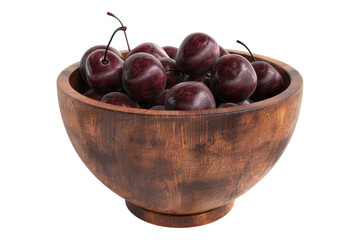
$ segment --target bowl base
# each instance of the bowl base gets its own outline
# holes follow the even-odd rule
[[[147,222],[157,225],[167,227],[181,228],[188,227],[193,227],[207,224],[215,221],[221,218],[227,214],[232,208],[235,202],[233,201],[221,207],[215,209],[200,213],[196,214],[182,215],[176,215],[164,214],[151,211],[145,209],[135,205],[127,201],[126,200],[126,204],[129,211],[137,217]]]

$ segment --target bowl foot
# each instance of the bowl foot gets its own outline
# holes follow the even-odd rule
[[[168,227],[182,228],[183,227],[193,227],[207,224],[215,221],[221,218],[227,214],[232,208],[235,202],[233,201],[221,207],[215,209],[200,213],[196,214],[182,215],[176,215],[164,214],[151,211],[145,209],[135,205],[127,201],[126,200],[126,204],[129,211],[137,217],[145,221],[156,225]]]

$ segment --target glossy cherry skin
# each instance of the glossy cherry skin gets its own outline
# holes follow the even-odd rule
[[[171,46],[165,46],[161,48],[165,49],[164,50],[168,55],[171,59],[175,59],[178,49],[178,48]]]
[[[157,105],[150,108],[152,110],[165,110],[165,107],[162,105]]]
[[[91,52],[92,52],[99,49],[106,49],[107,46],[105,45],[98,45],[90,48],[84,53],[80,61],[79,69],[80,73],[82,79],[86,82],[86,78],[85,67],[86,60]],[[123,59],[123,57],[119,51],[112,47],[109,47],[109,51],[111,51],[115,53],[117,55],[122,59]]]
[[[163,91],[166,85],[166,74],[164,68],[159,60],[154,57],[154,56],[147,53],[135,53],[125,59],[124,64],[122,78],[123,87],[128,95],[132,98],[140,102],[148,102],[153,100],[157,98]]]
[[[236,103],[239,105],[247,105],[252,103],[253,101],[251,99],[247,99],[245,100],[244,100],[240,102]]]
[[[86,61],[85,69],[86,71],[86,77],[87,81],[91,88],[98,92],[108,92],[115,91],[122,87],[122,81],[121,81],[123,65],[123,60],[116,54],[111,51],[107,51],[107,55],[106,58],[108,62],[107,64],[103,64],[105,49],[99,49],[90,53]]]
[[[224,47],[219,46],[220,52],[220,57],[226,55],[230,54],[228,51],[223,48]]]
[[[182,78],[182,73],[176,69],[176,63],[174,59],[168,58],[161,58],[160,61],[164,68],[164,69],[166,72],[166,78],[167,80],[166,87],[164,88],[168,89],[180,82]],[[174,71],[166,71],[167,70],[176,70]]]
[[[106,93],[100,93],[93,90],[95,89],[90,88],[92,89],[87,90],[83,95],[93,99],[96,100],[100,101],[101,99]]]
[[[179,48],[175,59],[178,68],[184,73],[191,75],[198,75],[206,73],[220,56],[220,51],[219,46],[212,37],[203,33],[193,33],[186,37],[181,44]]]
[[[218,60],[214,65],[212,69],[210,83],[211,89],[216,98],[224,102],[239,102],[244,100],[248,98],[252,95],[255,90],[257,82],[257,77],[254,69],[249,61],[243,57],[239,55],[233,54],[228,54],[230,55],[225,55],[218,59]]]
[[[252,103],[253,101],[251,99],[248,99],[244,100],[240,102],[235,103],[229,102],[221,102],[217,101],[217,108],[221,108],[234,106],[247,105]]]
[[[155,100],[151,102],[150,107],[151,107],[159,105],[164,105],[165,98],[170,89],[165,89],[161,94],[160,96],[155,99]]]
[[[182,82],[176,85],[170,89],[165,98],[164,106],[166,110],[195,110],[212,109],[216,107],[215,100],[209,88],[204,84],[200,82],[193,82]]]
[[[147,53],[152,55],[156,58],[158,59],[165,58],[163,57],[169,58],[169,57],[163,48],[162,48],[155,44],[150,42],[145,42],[147,43],[143,43],[134,48],[127,54],[126,58],[127,58],[136,53],[142,52]]]
[[[226,108],[230,107],[239,106],[238,104],[227,102],[229,103],[224,103],[220,104],[218,108]]]
[[[205,74],[201,74],[203,75],[185,75],[183,76],[183,80],[184,82],[189,81],[201,82],[203,83],[210,88],[210,77]]]
[[[126,94],[118,92],[110,92],[103,96],[101,100],[103,102],[115,105],[129,107],[135,108],[139,108],[139,104],[130,99]]]
[[[255,91],[251,97],[254,101],[258,101],[266,99],[274,96],[278,94],[282,91],[283,87],[283,80],[279,72],[272,66],[268,63],[264,61],[254,61],[256,62],[252,62],[252,67],[253,66],[257,75],[257,86]]]

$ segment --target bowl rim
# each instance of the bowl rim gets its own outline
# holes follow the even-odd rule
[[[189,115],[193,116],[200,115],[217,115],[226,113],[229,114],[234,114],[247,111],[251,111],[263,108],[283,102],[295,95],[303,89],[303,81],[302,77],[298,71],[289,65],[278,60],[265,56],[257,54],[253,54],[257,60],[264,60],[284,70],[287,75],[289,76],[290,82],[289,86],[282,92],[272,97],[246,105],[242,105],[226,108],[220,108],[200,110],[156,110],[135,108],[113,105],[89,98],[76,91],[71,85],[69,80],[71,76],[79,68],[79,62],[73,64],[64,69],[59,75],[57,79],[57,88],[65,94],[78,101],[91,106],[108,110],[138,115],[171,116],[178,116]],[[249,57],[251,55],[246,52],[236,50],[226,49],[230,53],[238,54]]]

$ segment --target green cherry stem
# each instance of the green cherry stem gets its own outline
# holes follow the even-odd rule
[[[107,12],[107,15],[111,16],[117,19],[121,25],[125,30],[124,29],[124,34],[126,41],[129,53],[131,51],[128,40],[126,32],[126,28],[123,24],[119,18],[110,12]]]
[[[109,62],[106,58],[108,50],[109,47],[115,34],[120,30],[124,30],[124,28],[122,27],[120,27],[116,29],[113,33],[106,48],[104,55],[104,60],[103,58],[102,63],[106,65],[106,64],[110,63]]]
[[[238,43],[242,45],[247,49],[251,56],[254,62],[256,62],[256,60],[249,48],[242,42],[239,40],[237,40],[237,44]]]

